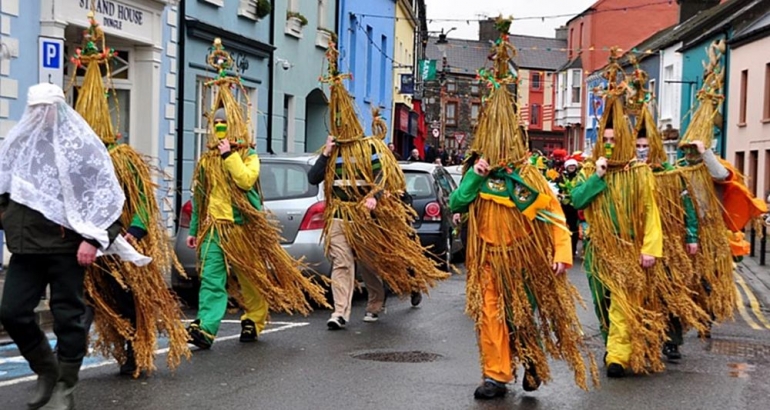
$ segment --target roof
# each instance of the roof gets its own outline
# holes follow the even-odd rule
[[[575,16],[573,17],[564,24],[568,26],[571,22],[580,17],[582,17],[589,13],[595,11],[600,4],[606,1],[607,0],[598,0],[589,7]]]
[[[770,12],[755,21],[745,28],[736,33],[734,38],[730,42],[731,46],[735,48],[748,43],[756,39],[763,38],[770,35]]]
[[[766,0],[730,0],[702,13],[706,13],[716,9],[702,25],[696,29],[692,29],[682,35],[683,46],[679,51],[685,51],[697,46],[703,41],[724,30],[726,25],[731,24],[744,15],[762,4],[766,7],[770,1]]]
[[[632,53],[637,56],[638,61],[641,61],[649,57],[661,49],[663,44],[667,42],[677,27],[678,26],[674,25],[659,31],[624,53],[623,58],[625,60],[624,65],[629,65],[627,58]],[[632,52],[636,49],[636,53]]]
[[[568,61],[557,69],[557,71],[562,71],[570,69],[582,69],[582,58],[580,54],[578,54],[577,58],[571,61]]]
[[[554,71],[567,62],[567,41],[552,38],[517,35],[509,35],[510,41],[519,51],[513,62],[517,67],[529,69],[537,69]],[[449,72],[475,74],[478,69],[488,65],[488,56],[492,45],[484,41],[447,38],[448,46],[446,50],[447,63],[450,65]],[[426,52],[426,58],[438,60],[442,59],[443,53],[439,51],[437,44],[438,37],[430,37]]]

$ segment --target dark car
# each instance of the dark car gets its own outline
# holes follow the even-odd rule
[[[418,215],[413,224],[423,245],[429,248],[430,254],[441,262],[444,269],[448,270],[455,254],[462,251],[462,243],[454,232],[451,213],[448,202],[451,192],[456,189],[456,185],[451,175],[440,165],[420,162],[401,162],[400,164],[405,176],[407,193],[412,197],[412,205]]]

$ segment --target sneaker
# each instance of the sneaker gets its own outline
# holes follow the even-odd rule
[[[344,318],[340,317],[332,317],[326,323],[329,330],[339,330],[345,328],[346,322]]]
[[[207,350],[211,348],[213,342],[208,336],[204,334],[200,327],[200,320],[196,320],[191,323],[187,330],[190,339],[189,342],[190,343],[202,350]]]
[[[378,314],[367,312],[365,315],[365,317],[363,319],[364,322],[377,322],[378,320]]]
[[[412,292],[411,295],[411,303],[412,307],[416,307],[419,306],[422,300],[422,294],[419,292]]]
[[[663,354],[667,357],[668,361],[672,361],[681,360],[682,356],[678,349],[678,345],[671,343],[665,343],[663,349]]]
[[[506,385],[488,378],[484,380],[483,384],[476,388],[474,394],[474,398],[480,400],[487,400],[505,396],[507,392]]]
[[[610,363],[608,367],[607,368],[607,377],[612,378],[621,378],[625,376],[625,371],[622,365],[615,363]]]
[[[530,363],[526,368],[522,383],[523,390],[529,392],[536,391],[541,385],[542,381],[537,374],[535,370],[534,365]]]
[[[241,326],[242,328],[239,341],[245,343],[256,342],[258,337],[257,330],[254,322],[250,319],[246,319],[241,321]]]

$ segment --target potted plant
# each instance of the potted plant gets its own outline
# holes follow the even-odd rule
[[[287,20],[285,29],[285,33],[294,36],[298,38],[302,38],[302,28],[308,24],[308,19],[299,12],[291,11],[287,11]]]
[[[316,34],[316,43],[315,41],[316,46],[326,49],[330,41],[337,42],[337,37],[336,33],[332,30],[326,28],[318,27]]]
[[[257,3],[257,9],[256,14],[259,19],[263,18],[269,15],[272,10],[272,6],[269,0],[259,0]]]
[[[300,13],[295,11],[287,11],[287,20],[296,19],[299,23],[301,27],[303,27],[308,24],[308,21],[306,17]]]

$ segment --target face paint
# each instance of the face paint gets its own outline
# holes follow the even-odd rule
[[[607,158],[611,158],[614,148],[614,144],[610,143],[606,143],[604,144],[605,156]]]
[[[222,139],[226,138],[227,132],[227,124],[225,123],[216,123],[214,127],[215,133],[218,139],[222,140]]]
[[[636,151],[636,155],[638,160],[642,161],[646,161],[648,159],[650,148],[649,150],[649,146],[644,148],[637,148]]]

